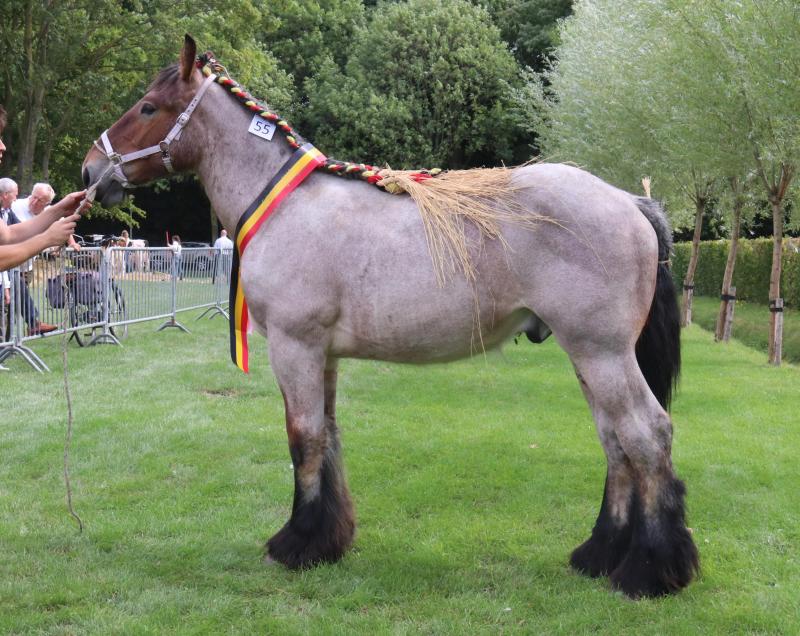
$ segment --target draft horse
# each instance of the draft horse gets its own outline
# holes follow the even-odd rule
[[[602,505],[590,537],[571,554],[571,566],[590,577],[609,575],[612,586],[633,598],[673,593],[688,585],[699,567],[697,552],[685,520],[683,483],[676,477],[671,460],[672,425],[666,410],[679,372],[680,354],[677,300],[667,266],[671,245],[670,229],[659,203],[624,192],[573,166],[540,163],[512,169],[513,199],[519,209],[544,219],[533,228],[502,222],[502,239],[481,237],[467,220],[475,277],[454,276],[442,286],[435,275],[418,205],[409,195],[393,196],[364,181],[342,179],[315,169],[286,199],[252,239],[241,260],[241,278],[254,328],[267,338],[269,359],[284,399],[289,448],[294,468],[295,490],[290,520],[266,543],[267,557],[294,569],[339,560],[354,540],[354,509],[345,479],[335,409],[338,359],[350,357],[412,363],[449,361],[475,353],[476,327],[482,347],[494,347],[521,330],[539,339],[550,332],[569,356],[591,410],[608,463]],[[83,179],[105,206],[120,201],[126,188],[177,172],[196,172],[222,222],[232,236],[244,211],[293,152],[279,133],[270,142],[247,131],[254,115],[201,68],[194,41],[186,36],[179,63],[163,70],[142,98],[96,141],[83,162]]]

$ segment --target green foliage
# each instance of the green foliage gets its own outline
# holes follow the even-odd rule
[[[520,64],[539,70],[544,68],[547,58],[558,41],[557,21],[569,15],[572,10],[573,0],[499,0],[490,4],[490,11],[495,17],[495,21],[500,29],[504,40],[508,43]]]
[[[736,295],[739,299],[756,303],[767,304],[768,297],[773,244],[771,239],[740,240],[738,244],[737,257],[732,285],[737,289]],[[728,240],[701,241],[698,265],[694,279],[695,295],[719,296],[730,243]],[[796,241],[785,240],[784,244],[781,288],[783,290],[785,305],[800,309],[800,244]],[[680,288],[687,269],[691,247],[691,243],[676,243],[672,263],[672,272],[676,285]]]
[[[0,12],[0,57],[14,62],[3,67],[0,101],[12,115],[6,133],[10,148],[3,167],[16,164],[15,175],[25,190],[33,180],[50,180],[59,191],[68,191],[80,185],[80,162],[94,139],[141,96],[158,69],[176,60],[185,31],[196,34],[199,45],[215,49],[229,63],[241,69],[240,78],[256,91],[268,95],[272,103],[285,108],[294,101],[292,82],[273,57],[255,39],[260,32],[261,6],[252,2],[210,0],[198,2],[159,0],[132,2],[125,0],[72,0],[45,4],[27,0],[11,0],[11,7]],[[26,24],[31,28],[31,37],[25,38]]]
[[[373,12],[369,23],[356,31],[344,71],[330,58],[306,84],[309,106],[303,120],[313,132],[315,143],[323,150],[338,157],[389,165],[395,168],[432,167],[458,168],[511,161],[515,134],[519,134],[508,113],[509,86],[517,82],[517,66],[485,11],[462,0],[412,0],[408,2],[380,4]]]
[[[562,23],[555,69],[539,77],[542,96],[539,106],[548,125],[541,135],[544,154],[576,162],[630,191],[640,191],[639,178],[646,174],[652,175],[654,196],[669,200],[672,212],[692,211],[688,201],[709,182],[748,177],[758,169],[765,175],[774,175],[781,164],[795,164],[800,145],[796,105],[800,100],[800,84],[796,70],[800,64],[800,46],[796,37],[800,15],[793,0],[778,0],[767,4],[729,0],[690,2],[683,0],[586,0],[576,3],[574,15]],[[691,214],[675,214],[674,223],[679,226],[691,223]]]
[[[306,78],[314,74],[330,57],[340,68],[344,66],[349,56],[349,49],[356,30],[364,24],[365,14],[363,3],[357,0],[271,0],[262,4],[267,26],[262,38],[265,45],[281,62],[283,68],[292,75],[298,92],[302,90]]]

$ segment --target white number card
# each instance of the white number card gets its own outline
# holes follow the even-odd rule
[[[249,127],[248,132],[253,134],[266,140],[271,140],[276,129],[276,125],[258,115],[254,115]]]

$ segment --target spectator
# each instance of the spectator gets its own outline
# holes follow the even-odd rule
[[[27,259],[48,247],[62,245],[71,234],[79,217],[77,211],[85,198],[85,192],[77,192],[69,195],[56,205],[51,207],[51,212],[33,221],[16,224],[14,228],[9,228],[4,220],[0,220],[0,271],[7,270],[22,263]],[[4,108],[0,103],[0,164],[6,147],[1,139],[7,122],[7,116]],[[10,217],[10,205],[17,196],[17,185],[12,181],[14,194],[12,201],[8,204],[9,212],[5,215]],[[0,194],[7,190],[0,186]],[[0,365],[0,370],[7,370],[4,366]],[[0,207],[7,207],[3,203]],[[5,298],[5,284],[3,293]]]
[[[214,269],[214,274],[212,278],[212,284],[216,279],[216,274],[222,274],[228,282],[230,273],[233,243],[227,236],[227,230],[222,229],[219,238],[214,242],[215,254],[215,261],[216,265]]]
[[[182,279],[182,249],[181,240],[178,235],[174,235],[172,239],[171,247],[173,251],[173,273],[180,279]]]
[[[19,223],[30,220],[43,212],[51,204],[56,192],[52,188],[48,183],[35,183],[30,196],[24,199],[19,199],[14,202],[12,206],[13,211]],[[73,235],[70,235],[67,246],[80,252],[81,247],[75,240]]]
[[[39,314],[30,293],[30,286],[33,275],[33,258],[16,268],[20,281],[17,288],[18,292],[18,301],[21,307],[22,315],[27,325],[29,335],[40,335],[56,330],[58,326],[39,321]],[[33,186],[31,194],[27,198],[14,201],[11,205],[12,213],[7,221],[8,226],[31,220],[42,213],[46,207],[50,205],[55,195],[53,188],[48,183],[38,183]]]
[[[30,295],[29,285],[32,271],[32,259],[27,261],[9,272],[4,272],[4,277],[9,277],[16,291],[17,302],[27,326],[29,335],[38,335],[54,331],[58,327],[38,320],[38,312]],[[17,196],[18,190],[17,184],[9,178],[0,179],[0,217],[8,226],[12,226],[30,218],[29,204],[22,206],[18,206]],[[47,190],[41,188],[37,196],[31,195],[26,201],[33,199],[33,203],[40,211],[52,199]]]
[[[229,249],[233,248],[233,244],[232,240],[228,238],[227,231],[228,230],[222,229],[219,237],[215,242],[213,247],[217,249]]]

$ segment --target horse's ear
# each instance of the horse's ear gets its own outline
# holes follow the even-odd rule
[[[188,34],[186,34],[181,54],[180,67],[181,80],[188,81],[195,67],[195,62],[197,46],[192,37]]]

